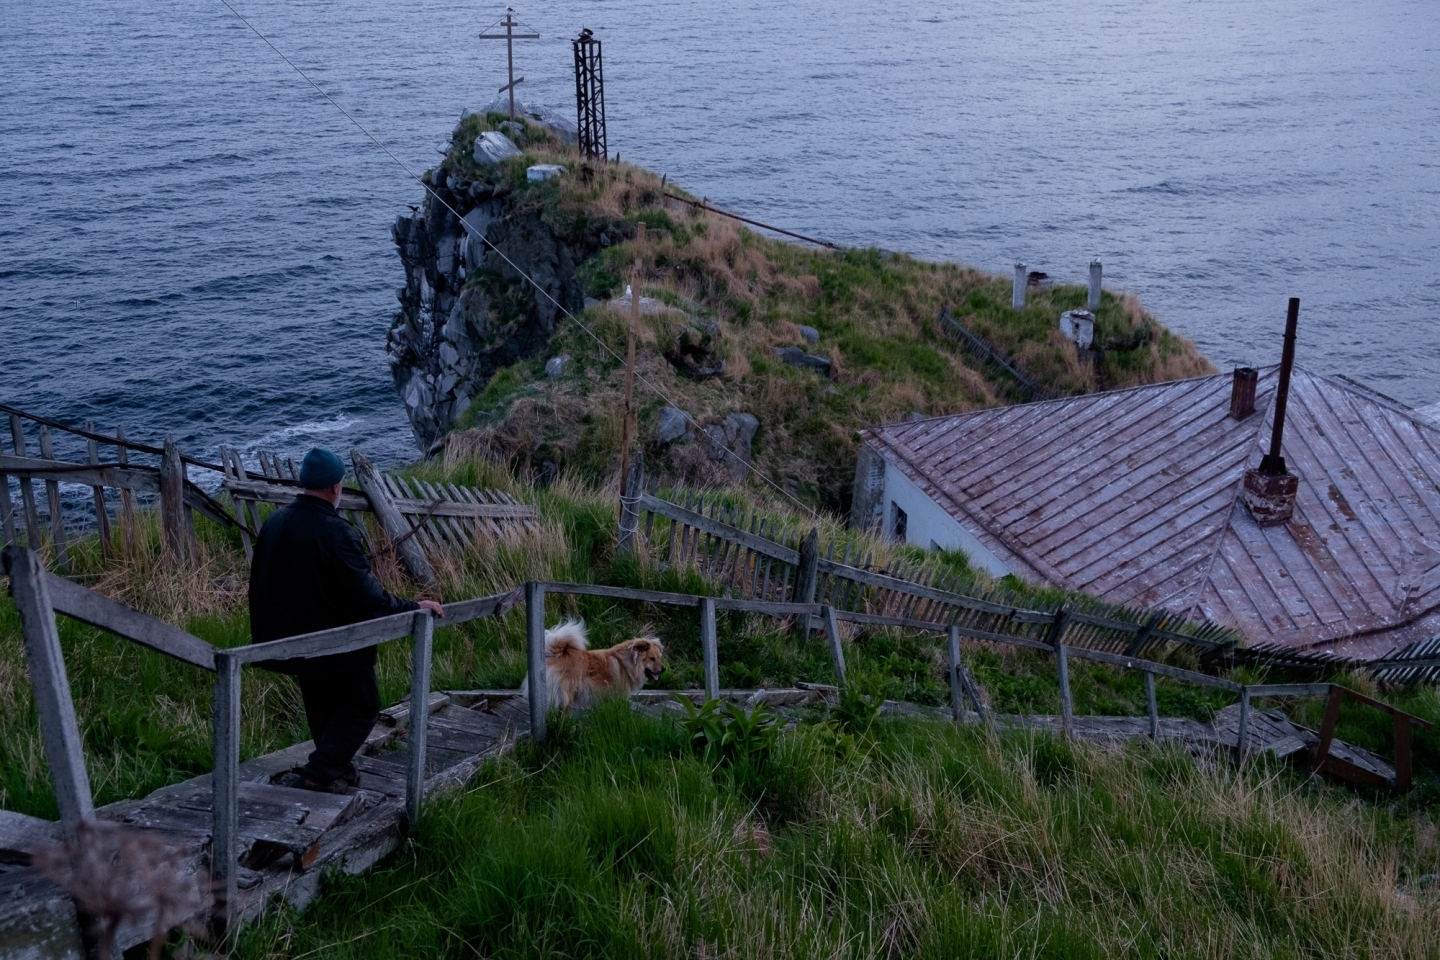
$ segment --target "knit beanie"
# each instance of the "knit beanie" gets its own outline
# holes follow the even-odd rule
[[[309,450],[303,459],[299,475],[300,484],[306,489],[313,490],[326,489],[341,481],[346,473],[343,461],[333,452],[324,448],[316,447]]]

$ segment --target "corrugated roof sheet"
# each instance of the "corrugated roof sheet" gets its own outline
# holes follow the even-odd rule
[[[1128,604],[1162,607],[1237,627],[1255,642],[1330,649],[1353,656],[1374,656],[1440,632],[1440,427],[1393,400],[1345,380],[1294,369],[1282,454],[1301,480],[1293,519],[1282,526],[1259,528],[1239,499],[1244,471],[1267,451],[1278,367],[1261,370],[1254,413],[1240,422],[1228,416],[1232,376],[1219,375],[874,428],[863,435],[870,444],[1023,576]]]

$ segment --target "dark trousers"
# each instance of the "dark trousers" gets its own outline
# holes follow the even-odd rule
[[[323,784],[340,778],[353,785],[358,783],[358,774],[352,760],[374,727],[381,705],[373,666],[352,669],[295,675],[301,690],[307,720],[316,746],[302,772],[309,779]]]

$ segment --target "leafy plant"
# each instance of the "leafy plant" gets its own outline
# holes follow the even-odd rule
[[[697,708],[688,698],[676,696],[687,714],[680,722],[694,751],[705,762],[713,766],[758,768],[768,760],[778,738],[780,726],[778,717],[762,701],[749,710],[735,704],[717,699],[709,700]]]
[[[849,734],[858,736],[866,733],[878,717],[885,698],[882,692],[877,689],[878,685],[871,679],[858,677],[851,680],[842,690],[834,712],[834,718],[842,730]]]

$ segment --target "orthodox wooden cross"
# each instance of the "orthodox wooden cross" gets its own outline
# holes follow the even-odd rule
[[[540,35],[536,33],[515,33],[514,28],[522,25],[513,18],[513,8],[507,8],[506,17],[500,25],[505,27],[505,34],[495,34],[483,33],[479,35],[479,39],[503,39],[507,41],[508,84],[499,88],[499,93],[509,93],[509,116],[512,121],[515,117],[515,86],[524,81],[524,76],[516,78],[514,72],[513,39],[538,39]]]

